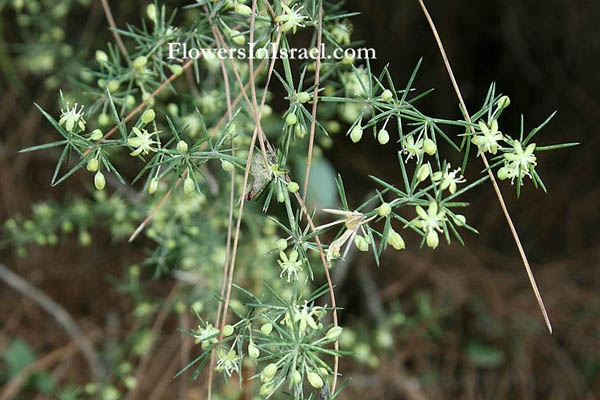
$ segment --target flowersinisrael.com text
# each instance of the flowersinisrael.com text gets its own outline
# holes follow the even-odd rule
[[[277,48],[273,45],[268,47],[256,47],[255,43],[249,43],[248,48],[243,47],[237,48],[204,48],[190,47],[187,43],[173,42],[168,43],[169,60],[180,59],[188,59],[211,58],[216,57],[220,59],[259,59],[270,58],[308,60],[310,59],[315,60],[321,55],[321,60],[366,59],[376,59],[376,51],[372,48],[336,48],[332,51],[328,53],[324,43],[321,44],[321,52],[317,47],[309,48]]]

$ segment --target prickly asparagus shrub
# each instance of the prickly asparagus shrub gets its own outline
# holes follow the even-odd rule
[[[489,173],[512,183],[518,196],[525,183],[547,190],[535,168],[543,152],[570,145],[548,145],[537,135],[554,114],[533,129],[503,126],[500,117],[511,101],[492,84],[477,112],[468,117],[458,109],[454,120],[425,115],[419,108],[419,100],[430,93],[412,87],[420,62],[405,83],[393,82],[388,68],[373,72],[368,59],[330,57],[336,49],[355,48],[350,20],[355,14],[327,1],[198,1],[174,11],[158,3],[146,5],[143,18],[113,32],[121,39],[93,51],[95,59],[83,60],[78,74],[62,91],[56,90],[58,107],[37,108],[56,131],[56,140],[23,150],[55,152],[57,162],[50,185],[57,186],[75,174],[87,175],[91,196],[74,197],[61,203],[49,201],[35,205],[30,217],[14,216],[4,226],[6,241],[23,257],[29,245],[56,245],[65,235],[76,235],[82,246],[89,246],[98,227],[107,228],[115,241],[136,240],[148,256],[129,267],[121,287],[138,301],[134,315],[143,321],[154,308],[139,282],[168,273],[190,288],[171,302],[178,313],[194,311],[198,327],[182,332],[196,339],[198,357],[179,373],[180,379],[219,374],[226,380],[254,382],[254,393],[264,397],[325,398],[336,395],[348,380],[338,368],[338,357],[350,355],[367,364],[375,363],[367,343],[357,343],[354,333],[340,326],[330,274],[351,249],[372,254],[377,265],[384,251],[400,252],[407,247],[436,247],[460,239],[465,230],[476,232],[476,222],[467,221],[461,210],[468,205],[468,190],[491,179]],[[373,192],[361,205],[348,202],[342,176],[314,178],[307,183],[307,168],[330,167],[322,152],[334,146],[332,137],[351,142],[374,141],[397,150],[397,179],[391,182],[371,175]],[[123,348],[122,362],[105,381],[89,384],[86,393],[102,390],[108,395],[136,388],[129,362],[149,347],[149,325],[143,322]],[[60,25],[55,21],[53,30],[41,35],[50,43],[30,68],[55,70],[67,64],[73,49],[63,43]],[[24,30],[44,29],[37,19],[63,17],[62,5],[14,1],[14,7]],[[204,49],[249,49],[252,44],[256,57],[230,58],[203,53],[199,58],[170,57],[169,43]],[[310,47],[319,56],[303,60],[269,57],[271,49],[292,50],[299,34],[311,36]],[[321,209],[310,196],[332,190],[338,193],[337,206]],[[463,175],[467,166],[481,170],[480,178],[468,182]],[[443,152],[461,153],[461,165],[450,164]],[[388,331],[377,333],[378,342],[391,346],[393,338]],[[482,169],[478,156],[490,157],[490,169]],[[397,312],[390,317],[390,328],[404,316]],[[47,80],[48,89],[56,89],[57,76]],[[275,98],[273,88],[286,93],[283,98]],[[221,383],[211,378],[217,397]],[[274,111],[282,101],[287,108],[279,113]],[[42,14],[34,5],[54,11]]]

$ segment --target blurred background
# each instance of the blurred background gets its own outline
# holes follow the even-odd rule
[[[465,247],[456,242],[433,251],[415,249],[386,254],[379,269],[369,256],[355,255],[352,261],[361,267],[349,268],[338,283],[337,293],[344,310],[342,324],[354,327],[363,340],[354,345],[357,356],[343,358],[341,370],[353,379],[340,398],[407,399],[594,399],[600,396],[600,212],[599,101],[600,29],[600,3],[592,1],[538,0],[525,2],[430,1],[428,6],[437,26],[468,107],[474,112],[481,105],[491,81],[513,101],[503,115],[502,132],[518,132],[522,112],[528,131],[557,109],[558,114],[536,139],[539,145],[581,141],[581,146],[542,154],[538,159],[538,170],[549,191],[548,195],[526,183],[519,199],[508,181],[500,184],[531,263],[554,328],[553,336],[548,334],[513,241],[490,184],[485,184],[468,193],[467,219],[481,234],[465,233]],[[73,55],[63,54],[59,65],[48,63],[31,44],[35,29],[22,27],[9,0],[0,4],[0,222],[16,214],[30,215],[33,204],[49,198],[60,202],[74,193],[88,193],[77,176],[54,189],[49,185],[56,159],[52,153],[40,152],[16,155],[16,150],[51,140],[54,134],[32,103],[55,109],[58,88],[79,66],[69,59],[91,59],[98,45],[112,39],[99,1],[57,2],[68,9],[60,18]],[[135,302],[115,288],[117,279],[140,249],[112,240],[99,229],[89,247],[78,246],[77,240],[63,241],[56,247],[32,247],[24,258],[11,247],[1,247],[0,262],[61,304],[95,345],[114,346],[126,333],[116,321],[130,318]],[[84,358],[50,314],[6,284],[0,282],[0,396],[7,393],[19,375],[15,398],[54,398],[69,385],[84,385],[91,380]],[[354,37],[378,52],[371,65],[376,72],[389,63],[395,82],[406,82],[420,57],[424,60],[414,85],[418,90],[436,89],[420,103],[423,113],[449,119],[458,117],[457,101],[430,30],[416,1],[376,1],[350,0],[344,8],[362,13],[352,19]],[[159,312],[153,324],[154,352],[129,368],[139,372],[138,398],[204,398],[203,382],[171,377],[188,360],[190,343],[183,346],[177,328],[193,324],[187,316]],[[350,201],[359,204],[366,188],[374,187],[366,175],[374,173],[390,182],[399,178],[395,150],[385,155],[374,141],[362,141],[358,148],[340,134],[325,155],[344,178]],[[139,19],[139,2],[124,0],[110,4],[118,27]],[[167,276],[147,284],[147,290],[166,299],[178,286]],[[469,174],[480,173],[472,162]],[[167,1],[168,5],[181,6],[183,2]]]

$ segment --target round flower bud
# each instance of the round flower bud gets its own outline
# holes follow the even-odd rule
[[[224,337],[227,337],[233,334],[234,330],[233,326],[229,325],[225,325],[223,328],[222,332]]]
[[[310,99],[310,94],[306,92],[301,92],[297,94],[297,98],[301,103],[305,103],[309,101]]]
[[[271,323],[266,323],[262,325],[260,329],[263,334],[265,335],[269,335],[272,331],[273,327]]]
[[[436,153],[437,149],[437,147],[434,141],[428,138],[424,140],[423,147],[423,148],[426,153],[430,155],[434,155]]]
[[[277,372],[277,365],[274,363],[269,363],[262,371],[260,377],[262,382],[270,382],[274,377]]]
[[[246,39],[244,35],[239,34],[239,32],[238,31],[234,31],[233,36],[232,38],[233,42],[239,46],[244,46],[246,42]]]
[[[181,140],[177,143],[177,150],[182,153],[186,153],[188,150],[188,145],[185,141]]]
[[[195,188],[195,185],[193,179],[189,177],[187,177],[184,181],[184,185],[183,189],[185,194],[189,194],[193,192]]]
[[[177,64],[172,64],[174,65],[170,65],[169,68],[172,73],[177,76],[181,75],[183,72],[183,68],[182,66]]]
[[[439,237],[437,232],[433,230],[428,233],[426,240],[427,245],[431,248],[434,249],[439,245]]]
[[[133,67],[138,70],[140,70],[144,68],[147,63],[147,58],[144,56],[138,56],[133,62]]]
[[[497,102],[498,107],[502,109],[503,109],[509,106],[511,101],[509,97],[505,95],[505,96],[500,97]]]
[[[366,240],[363,236],[359,235],[356,235],[354,239],[354,243],[358,250],[365,252],[369,250],[369,246]]]
[[[280,250],[280,251],[284,251],[287,248],[288,244],[287,240],[283,238],[280,238],[276,243],[276,248]]]
[[[104,189],[106,184],[105,178],[101,171],[99,171],[95,174],[94,179],[94,184],[97,190],[101,190],[100,191]]]
[[[173,103],[169,103],[167,106],[167,111],[170,115],[177,116],[179,112],[179,108],[178,108],[177,104]]]
[[[302,377],[299,371],[295,370],[294,371],[292,375],[292,382],[293,384],[297,384],[301,383],[302,379]]]
[[[453,219],[454,221],[457,226],[462,226],[466,224],[466,217],[463,215],[458,214],[453,217]]]
[[[298,138],[301,139],[306,135],[307,131],[305,126],[300,124],[297,124],[295,127],[295,133]]]
[[[307,373],[307,378],[311,386],[318,389],[322,387],[324,383],[321,377],[316,373],[312,371],[311,371]]]
[[[507,167],[503,167],[499,169],[497,174],[499,179],[502,180],[504,180],[508,178],[510,173]]]
[[[135,97],[132,95],[128,95],[125,100],[126,104],[129,106],[134,106],[135,104]]]
[[[155,4],[151,3],[146,8],[146,13],[149,19],[155,23],[156,23],[156,8]]]
[[[151,109],[147,109],[142,115],[141,119],[144,124],[147,124],[151,122],[155,119],[155,114],[154,110],[150,108]]]
[[[378,133],[377,138],[378,142],[382,145],[384,145],[388,143],[389,141],[389,134],[386,129],[381,129]]]
[[[120,85],[120,82],[117,80],[110,80],[107,85],[107,87],[111,93],[117,91]]]
[[[343,328],[339,326],[334,326],[328,330],[326,334],[326,338],[329,340],[336,340],[341,336],[343,332]]]
[[[259,357],[260,353],[259,349],[251,342],[250,343],[248,346],[248,353],[249,357],[253,359],[257,359]]]
[[[390,230],[388,234],[388,242],[394,249],[399,250],[405,249],[405,243],[401,235],[390,228]]]
[[[383,217],[384,217],[388,216],[391,212],[391,207],[389,203],[382,203],[378,208],[378,214]]]
[[[273,391],[274,387],[275,386],[271,383],[264,383],[260,388],[259,392],[261,396],[268,396]]]
[[[104,113],[101,113],[98,118],[98,122],[100,126],[106,126],[110,124],[110,118],[108,114]]]
[[[234,166],[232,163],[226,160],[221,160],[221,166],[223,170],[227,172],[231,172],[233,170]]]
[[[361,140],[363,132],[363,130],[359,123],[351,130],[350,137],[352,141],[352,142],[357,143]]]
[[[422,164],[417,173],[417,177],[420,183],[421,182],[422,182],[428,178],[430,174],[430,168],[429,164]]]
[[[97,158],[92,158],[88,161],[86,169],[91,172],[95,172],[97,171],[99,166],[99,162]]]
[[[389,89],[385,89],[381,95],[381,97],[382,101],[386,102],[390,102],[393,98],[393,94]]]
[[[242,15],[247,16],[251,15],[252,11],[252,9],[246,5],[241,3],[238,3],[236,2],[233,7],[235,12]]]
[[[95,55],[96,60],[100,63],[104,63],[108,62],[108,56],[104,51],[100,50],[96,50]]]
[[[294,193],[298,192],[299,188],[299,184],[293,181],[288,184],[288,190],[290,193]]]
[[[90,135],[89,139],[93,141],[97,141],[101,139],[102,139],[103,135],[102,131],[99,129],[94,129],[90,134]]]
[[[158,187],[158,179],[155,178],[151,180],[148,187],[148,193],[151,194],[155,193]]]
[[[297,116],[293,113],[289,113],[286,117],[285,121],[286,123],[286,124],[291,126],[296,124],[297,122]]]

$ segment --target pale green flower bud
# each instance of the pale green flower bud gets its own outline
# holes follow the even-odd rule
[[[147,63],[147,58],[144,56],[138,56],[133,62],[133,67],[138,70],[142,70],[145,66]]]
[[[401,235],[390,228],[390,230],[388,234],[388,242],[394,249],[399,250],[405,249],[405,243]]]
[[[223,170],[227,172],[231,172],[233,170],[234,166],[231,162],[222,159],[221,162],[221,166]]]
[[[81,231],[79,235],[79,241],[82,246],[89,246],[92,242],[92,238],[88,231]]]
[[[383,217],[384,217],[388,216],[391,212],[391,207],[389,203],[382,203],[378,208],[378,214]]]
[[[312,371],[311,371],[307,373],[307,378],[311,386],[318,389],[322,387],[324,383],[321,377],[316,373]]]
[[[336,340],[341,336],[343,332],[343,328],[339,326],[335,326],[331,328],[330,328],[326,334],[326,338],[329,340]]]
[[[177,64],[172,64],[174,65],[170,65],[169,68],[172,73],[177,76],[181,75],[183,72],[183,68],[182,66]]]
[[[259,392],[261,396],[268,396],[273,391],[274,387],[275,386],[271,383],[264,383],[260,388]]]
[[[511,102],[509,97],[505,95],[501,97],[500,97],[497,102],[497,106],[502,109],[503,109],[509,106]]]
[[[251,342],[250,343],[248,346],[248,353],[249,357],[253,359],[257,359],[259,357],[260,353],[259,349]]]
[[[359,235],[356,235],[354,239],[354,243],[358,250],[365,252],[369,250],[369,246],[366,240],[363,236]]]
[[[252,9],[246,5],[239,3],[236,2],[234,5],[234,11],[239,14],[246,16],[247,16],[251,15],[252,11]]]
[[[453,217],[454,221],[457,226],[462,226],[466,224],[466,217],[463,215],[458,214]]]
[[[301,373],[299,371],[295,370],[294,371],[292,375],[292,383],[297,385],[297,384],[301,383],[302,379]]]
[[[305,92],[301,92],[297,94],[297,98],[301,103],[305,103],[309,101],[311,96],[310,95],[309,93]]]
[[[96,50],[95,55],[96,60],[100,63],[105,63],[109,61],[108,56],[104,51],[100,50]]]
[[[111,93],[115,92],[119,89],[120,83],[118,80],[110,80],[107,85],[107,87]]]
[[[381,129],[378,133],[377,138],[378,142],[382,145],[384,145],[388,143],[389,141],[389,134],[386,129]]]
[[[288,190],[290,193],[294,193],[298,192],[299,188],[299,184],[293,181],[288,184]]]
[[[426,138],[423,144],[423,148],[426,153],[430,155],[434,155],[436,153],[437,149],[437,147],[435,143],[432,139]]]
[[[90,134],[90,135],[89,139],[93,141],[97,141],[101,139],[102,139],[103,135],[102,131],[99,129],[94,129]]]
[[[246,42],[246,39],[244,35],[241,35],[239,31],[233,30],[232,33],[232,38],[233,42],[239,46],[244,46]]]
[[[426,240],[427,245],[431,248],[434,249],[439,245],[439,237],[437,232],[433,230],[428,233]]]
[[[184,181],[184,185],[183,189],[185,194],[189,194],[193,192],[195,189],[195,185],[193,179],[189,177],[187,177]]]
[[[109,125],[111,120],[110,119],[109,115],[105,113],[101,113],[98,118],[98,122],[100,126],[105,126]]]
[[[286,123],[286,124],[291,126],[296,124],[297,122],[297,116],[293,113],[289,113],[286,117],[285,121]]]
[[[97,171],[99,166],[99,162],[97,158],[93,158],[89,160],[87,164],[87,170],[91,172],[95,172]]]
[[[177,116],[179,113],[179,107],[174,103],[169,103],[167,106],[167,111],[170,115]]]
[[[271,323],[266,323],[262,325],[260,329],[263,334],[265,335],[269,335],[272,331],[273,327]]]
[[[288,244],[287,240],[283,238],[281,238],[276,242],[276,246],[280,251],[284,251],[287,248]]]
[[[503,180],[507,179],[510,175],[509,169],[507,167],[503,167],[499,169],[497,174],[499,179],[502,180]]]
[[[304,138],[307,132],[307,130],[305,126],[300,124],[297,124],[295,127],[295,132],[296,136],[300,139]]]
[[[381,95],[381,97],[382,101],[386,102],[390,102],[393,98],[393,94],[389,89],[385,89]]]
[[[155,119],[155,113],[153,109],[148,109],[142,114],[142,118],[141,119],[144,124],[147,124],[151,122]]]
[[[363,130],[359,123],[351,130],[350,137],[352,141],[352,142],[357,143],[361,140],[363,134]]]
[[[262,382],[270,382],[274,377],[277,372],[277,365],[274,363],[270,363],[263,369],[261,373],[260,378]]]
[[[125,100],[126,104],[129,106],[134,106],[135,104],[135,97],[132,95],[128,95]]]
[[[429,173],[431,172],[429,166],[429,164],[423,164],[419,169],[419,170],[417,173],[417,179],[420,181],[418,182],[422,182],[429,177]]]
[[[177,148],[178,151],[182,153],[186,153],[188,150],[188,145],[185,141],[181,140],[177,143],[176,149]]]
[[[104,189],[106,184],[105,178],[101,171],[99,171],[95,174],[94,179],[94,184],[97,190],[101,190],[100,191]]]
[[[222,333],[223,333],[223,337],[227,337],[233,334],[234,330],[233,326],[229,325],[225,325],[223,328]]]
[[[156,23],[157,14],[156,12],[156,8],[155,4],[151,3],[146,8],[146,13],[148,17],[152,22]]]

